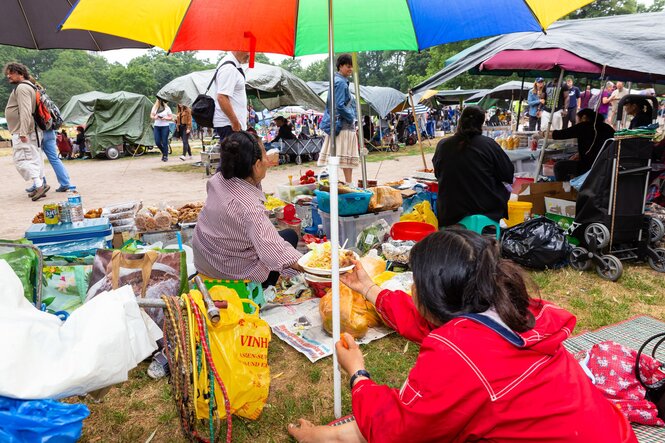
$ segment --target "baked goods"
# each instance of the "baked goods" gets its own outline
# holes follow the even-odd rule
[[[178,209],[177,214],[178,212],[177,218],[179,223],[189,223],[196,222],[198,218],[199,214],[203,208],[204,204],[201,202],[195,202],[193,203],[189,203],[185,205]]]
[[[44,217],[44,213],[41,211],[40,211],[33,217],[32,222],[34,224],[44,223],[45,222]]]
[[[87,211],[84,215],[84,218],[89,219],[96,218],[100,218],[103,211],[103,209],[101,208],[95,208],[97,209],[92,209]]]

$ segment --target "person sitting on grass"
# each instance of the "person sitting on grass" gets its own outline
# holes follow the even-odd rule
[[[530,286],[518,266],[501,258],[497,241],[466,230],[452,228],[429,235],[413,247],[410,257],[414,280],[412,296],[400,291],[380,290],[357,261],[353,272],[339,276],[342,282],[371,302],[388,325],[406,338],[420,344],[420,353],[400,390],[374,382],[366,370],[362,352],[350,334],[345,333],[335,347],[340,366],[350,375],[353,420],[338,426],[316,426],[303,419],[288,426],[288,431],[298,442],[421,442],[455,442],[486,441],[497,442],[636,443],[637,439],[625,417],[592,383],[578,363],[562,344],[575,327],[575,317],[563,309],[529,295]]]

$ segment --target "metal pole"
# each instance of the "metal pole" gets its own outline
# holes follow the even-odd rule
[[[358,145],[361,169],[362,181],[362,187],[366,189],[367,187],[367,172],[365,151],[364,136],[362,124],[362,112],[360,100],[361,101],[359,79],[359,66],[357,60],[357,52],[352,53],[353,73],[356,101],[357,123],[358,129],[357,133],[358,135]]]
[[[550,117],[548,122],[548,126],[546,131],[543,146],[540,153],[536,169],[534,175],[534,181],[538,182],[538,176],[540,172],[544,158],[545,150],[547,146],[549,140],[553,117],[553,115],[560,97],[559,96],[562,83],[565,71],[566,70],[562,69],[561,70],[557,86],[555,89],[554,100],[552,106],[550,110]]]
[[[418,123],[418,119],[416,113],[414,99],[413,94],[411,90],[409,90],[409,98],[414,119],[414,122],[416,129],[417,136],[424,168],[427,171],[427,165],[424,153],[421,137],[420,131]]]
[[[339,219],[338,196],[338,175],[339,159],[336,155],[336,118],[334,92],[335,65],[334,56],[334,32],[333,9],[333,0],[328,0],[329,51],[329,63],[330,85],[329,93],[331,125],[330,146],[330,154],[328,161],[330,189],[331,244],[332,297],[333,356],[333,379],[334,401],[334,414],[336,418],[340,418],[342,414],[341,381],[341,374],[334,346],[340,339],[340,297],[339,264]]]
[[[524,73],[522,78],[521,87],[519,95],[519,99],[518,108],[516,119],[516,132],[520,131],[519,127],[521,118],[522,102],[522,95],[524,90],[524,86],[526,73]]]

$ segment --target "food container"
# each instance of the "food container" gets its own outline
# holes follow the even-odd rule
[[[317,183],[311,183],[313,184],[293,185],[294,186],[286,185],[277,185],[277,194],[280,199],[287,202],[293,203],[298,195],[312,195],[317,187]]]
[[[332,282],[331,278],[322,277],[306,274],[305,275],[305,279],[308,285],[313,291],[315,296],[320,298],[324,296],[328,289],[332,287]]]
[[[56,204],[47,204],[43,206],[44,220],[45,225],[56,225],[60,222],[59,213],[59,206]]]
[[[362,191],[345,194],[338,194],[339,216],[350,216],[368,213],[369,203],[373,193],[369,191]],[[326,213],[330,214],[330,193],[323,191],[315,191],[317,199],[319,210]]]
[[[437,230],[434,226],[424,222],[407,221],[403,222],[399,222],[394,224],[391,229],[391,237],[395,240],[406,240],[419,241],[431,233]]]
[[[402,207],[397,209],[392,210],[353,216],[339,217],[339,243],[344,245],[345,241],[350,248],[356,245],[358,236],[363,229],[382,219],[390,226],[399,221],[403,211]],[[330,238],[330,214],[319,210],[319,214],[321,218],[324,232],[327,237]]]

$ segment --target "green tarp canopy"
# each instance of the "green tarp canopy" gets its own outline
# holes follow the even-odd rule
[[[146,96],[123,91],[112,93],[93,91],[74,96],[65,104],[61,112],[65,124],[86,126],[85,134],[89,144],[90,151],[93,156],[104,153],[108,147],[127,143],[154,146],[154,139],[150,114],[153,104]]]

